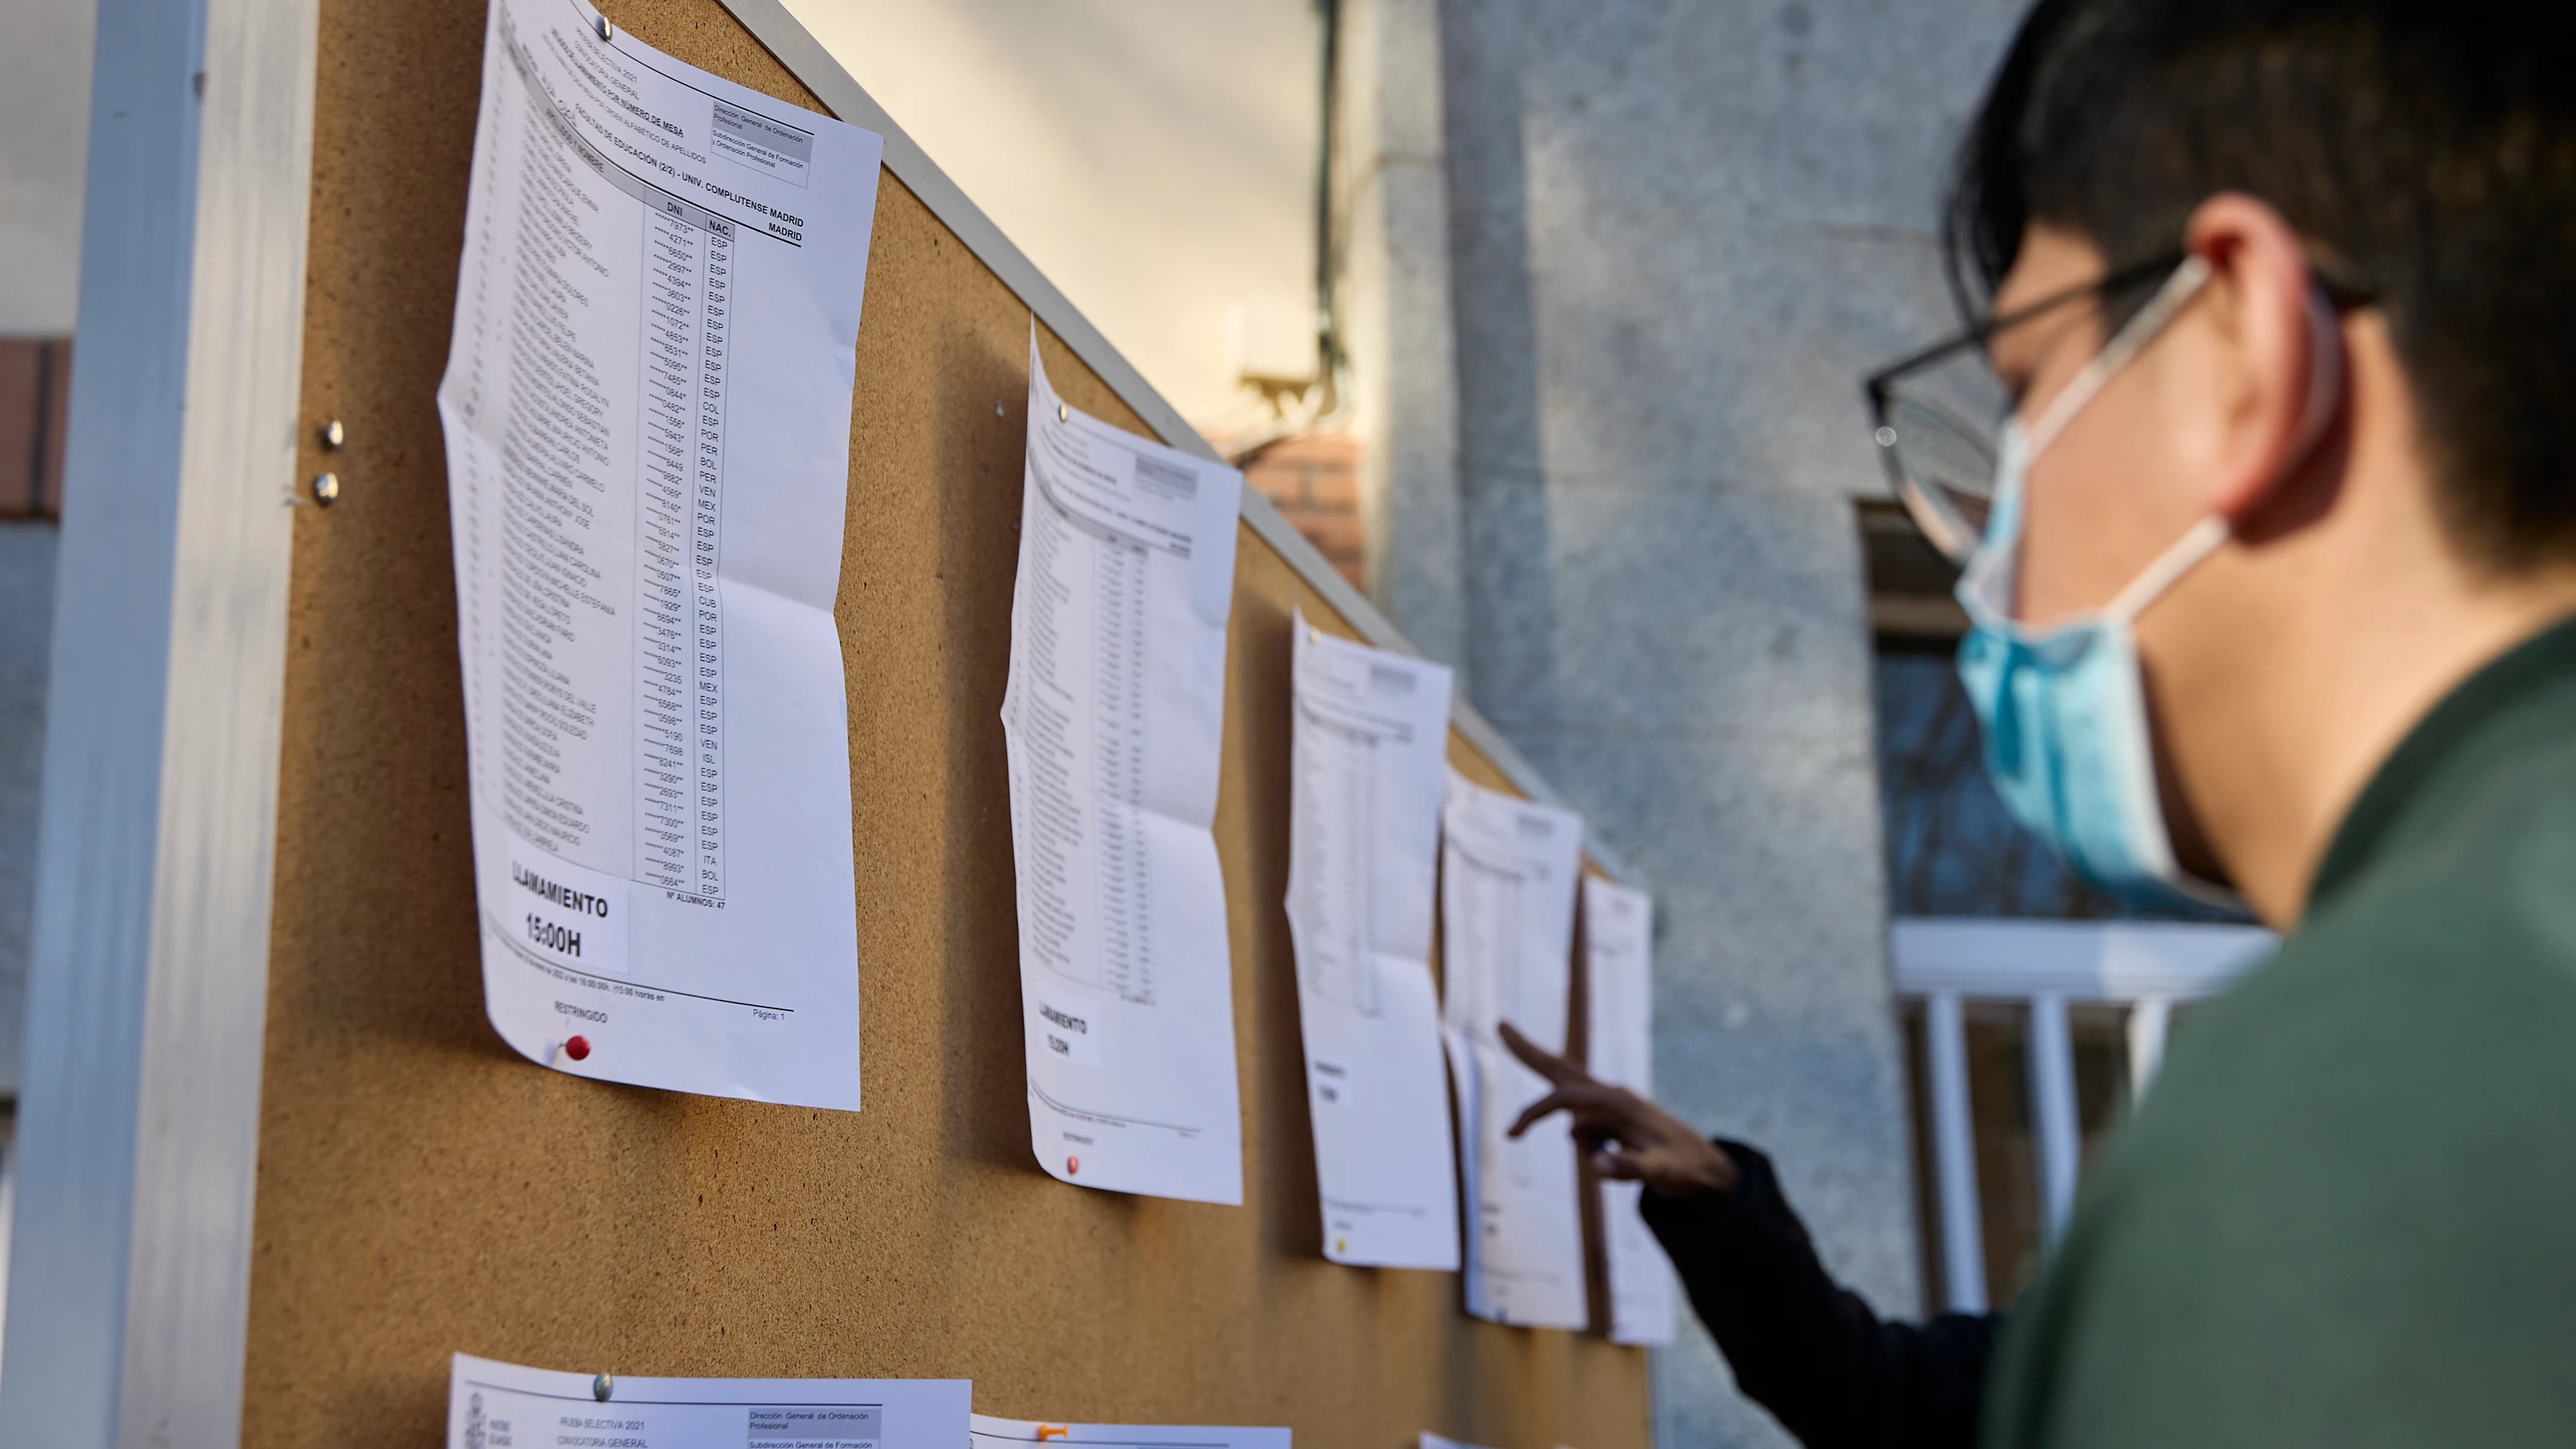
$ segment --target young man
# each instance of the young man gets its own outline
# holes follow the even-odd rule
[[[2487,0],[2045,0],[2026,22],[1976,124],[1953,207],[1955,249],[1999,319],[1969,332],[2014,400],[1993,450],[1991,508],[1964,475],[1961,420],[1909,395],[1935,366],[1919,359],[1872,380],[1883,446],[1934,536],[1983,537],[1960,588],[1976,627],[1960,662],[2005,802],[2099,884],[2139,899],[2236,893],[2288,939],[2279,956],[2198,1017],[2084,1195],[2067,1238],[2014,1315],[1983,1409],[1988,1446],[2528,1444],[2576,1438],[2576,769],[2576,266],[2576,11]],[[1572,1109],[1603,1170],[1654,1186],[1649,1215],[1687,1275],[1748,1175],[1679,1141],[1670,1118],[1549,1064],[1560,1086],[1531,1110]],[[1837,1337],[1793,1294],[1767,1306],[1806,1314],[1809,1370],[1861,1397],[1899,1393],[1876,1321]],[[1704,1315],[1730,1290],[1693,1282]]]

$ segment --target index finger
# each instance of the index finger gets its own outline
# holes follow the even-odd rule
[[[1618,1136],[1617,1126],[1600,1121],[1605,1109],[1616,1107],[1616,1090],[1595,1082],[1583,1081],[1558,1086],[1526,1107],[1506,1131],[1506,1136],[1516,1138],[1538,1121],[1555,1112],[1566,1111],[1574,1118],[1574,1129],[1578,1136],[1587,1133],[1609,1136]]]
[[[1588,1073],[1531,1042],[1508,1021],[1499,1023],[1499,1035],[1506,1047],[1524,1064],[1554,1085],[1562,1086],[1591,1081]]]

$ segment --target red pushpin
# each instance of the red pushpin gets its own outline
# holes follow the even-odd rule
[[[591,1051],[591,1045],[584,1036],[576,1035],[569,1038],[564,1045],[565,1054],[574,1061],[578,1062],[587,1058]]]
[[[1079,1174],[1079,1156],[1068,1156],[1068,1174]]]

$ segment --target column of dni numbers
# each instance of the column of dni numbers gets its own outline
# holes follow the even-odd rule
[[[650,210],[646,229],[642,389],[643,444],[639,460],[637,610],[637,878],[676,891],[696,890],[696,846],[694,605],[691,569],[693,461],[698,422],[704,232],[677,215]]]
[[[1368,1018],[1381,1016],[1373,895],[1376,812],[1381,737],[1368,726],[1353,727],[1342,741],[1345,751],[1343,818],[1348,824],[1350,838],[1343,854],[1345,908],[1348,914],[1349,932],[1344,949],[1351,982],[1351,1007]]]
[[[724,888],[722,650],[717,572],[718,568],[725,387],[729,338],[731,225],[713,221],[704,235],[699,332],[691,538],[694,656],[692,717],[695,802],[695,894],[720,898]]]
[[[1096,736],[1099,851],[1100,938],[1105,982],[1128,1001],[1151,1005],[1153,998],[1150,879],[1137,816],[1129,808],[1141,803],[1144,788],[1147,550],[1114,534],[1102,540],[1095,551]]]

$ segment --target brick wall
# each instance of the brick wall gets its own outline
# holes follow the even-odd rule
[[[62,461],[72,343],[69,338],[0,338],[0,518],[59,517],[62,497]]]
[[[1348,434],[1323,434],[1288,438],[1265,447],[1242,464],[1247,484],[1265,495],[1354,587],[1363,587],[1363,534],[1358,491],[1359,441]]]

